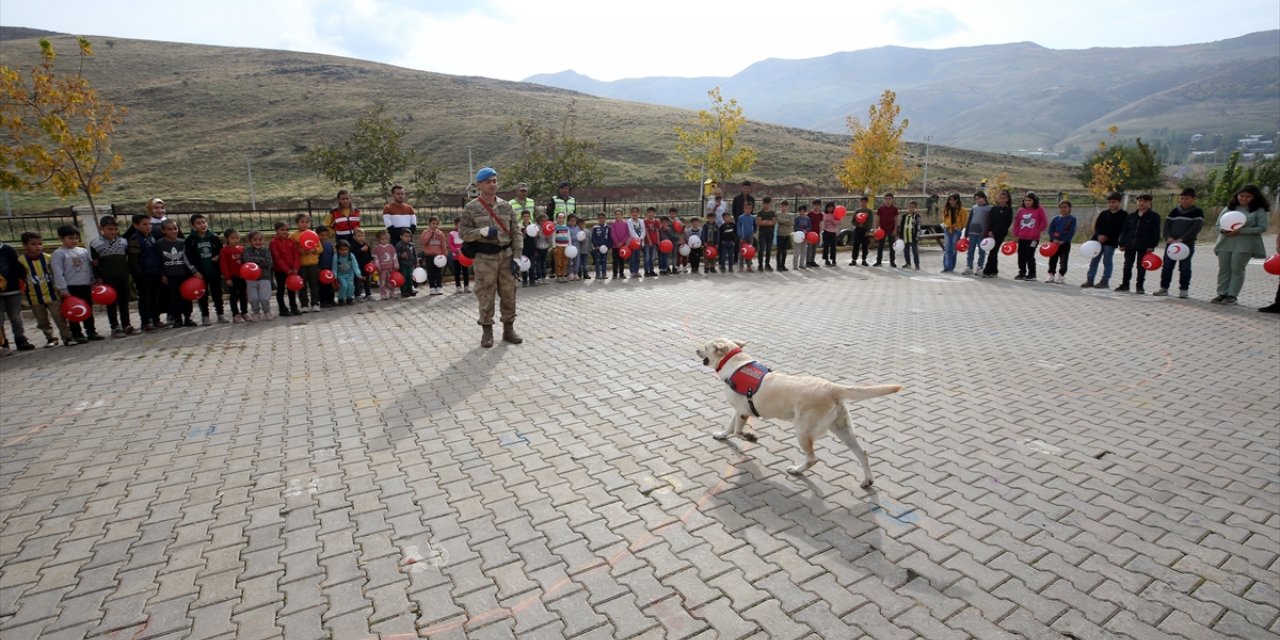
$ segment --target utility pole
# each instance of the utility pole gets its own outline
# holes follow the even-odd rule
[[[251,210],[256,212],[256,199],[254,189],[252,169],[252,160],[250,156],[246,156],[249,191],[251,202]]]
[[[928,179],[929,146],[933,136],[928,134],[924,139],[926,146],[925,150],[923,174],[922,191],[925,195],[928,195],[927,185]]]
[[[472,146],[467,145],[469,173],[467,174],[473,179],[475,175],[472,158]]]

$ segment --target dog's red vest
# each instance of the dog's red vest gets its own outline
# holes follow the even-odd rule
[[[746,363],[736,369],[726,382],[734,392],[746,397],[752,413],[759,417],[759,413],[755,408],[752,399],[761,386],[764,378],[771,370],[754,360]],[[728,359],[742,352],[738,347],[726,354],[715,370],[719,372]]]

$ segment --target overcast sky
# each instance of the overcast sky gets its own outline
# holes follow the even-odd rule
[[[3,0],[0,23],[69,33],[336,54],[436,72],[519,80],[534,74],[572,70],[602,80],[647,76],[728,76],[766,57],[796,59],[887,45],[933,48],[1030,41],[1055,49],[1179,44],[1225,39],[1251,32],[1280,28],[1280,8],[1275,0],[1218,0],[1210,4],[1161,0],[1081,0],[1054,2],[1020,0],[900,1],[881,5],[851,0],[778,2],[659,0],[632,2],[549,0],[532,1],[504,0],[231,0],[205,1]]]

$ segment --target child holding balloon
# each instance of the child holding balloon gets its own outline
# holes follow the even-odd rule
[[[303,312],[318,312],[320,308],[319,271],[320,256],[322,249],[321,243],[317,240],[311,242],[310,235],[316,235],[314,231],[309,235],[304,247],[303,235],[310,231],[309,224],[309,215],[305,213],[299,213],[295,218],[296,230],[290,234],[290,238],[297,247],[300,258],[297,273],[303,278],[304,287],[299,293]]]
[[[355,285],[356,281],[363,278],[358,263],[351,251],[350,243],[345,240],[338,240],[332,264],[332,270],[336,277],[337,290],[336,295],[338,306],[348,306],[355,303]]]
[[[622,248],[627,246],[630,238],[630,226],[624,217],[623,209],[614,209],[614,220],[610,225],[610,245],[613,257],[612,279],[626,279],[624,263],[626,259],[623,255]]]
[[[591,247],[595,269],[596,280],[604,280],[606,276],[609,250],[611,249],[611,228],[607,222],[606,214],[602,211],[597,214],[596,224],[591,228],[590,239]],[[528,271],[526,271],[526,283],[528,279]],[[527,248],[529,243],[525,243]]]
[[[1049,258],[1048,267],[1048,277],[1044,282],[1063,284],[1073,239],[1078,222],[1072,213],[1072,203],[1066,199],[1059,203],[1059,215],[1050,222],[1048,232],[1050,242],[1056,247]],[[1056,276],[1055,270],[1059,271]]]
[[[367,274],[368,265],[372,263],[372,248],[367,241],[365,232],[358,228],[351,235],[350,243],[352,253],[356,258],[361,274]],[[370,277],[361,277],[356,284],[356,298],[359,300],[363,289],[363,302],[371,299]]]
[[[684,234],[684,243],[690,247],[690,252],[687,258],[690,271],[689,272],[693,274],[698,274],[704,250],[704,241],[703,236],[702,223],[700,219],[696,217],[691,217],[688,221],[688,225]]]
[[[802,239],[811,229],[811,220],[808,215],[808,205],[800,204],[795,219],[793,234],[801,234]],[[796,243],[796,248],[792,262],[792,269],[808,269],[808,246],[803,239]]]
[[[1191,188],[1185,188],[1179,196],[1179,206],[1173,209],[1165,219],[1162,234],[1166,240],[1166,249],[1169,259],[1162,264],[1159,289],[1152,295],[1165,297],[1172,282],[1173,271],[1176,263],[1179,273],[1179,298],[1189,298],[1189,287],[1192,273],[1191,269],[1196,239],[1204,224],[1204,215],[1202,210],[1195,205],[1197,192]],[[1186,246],[1186,257],[1179,255],[1177,260],[1168,247],[1178,243]]]
[[[1210,302],[1229,306],[1237,304],[1237,296],[1243,285],[1246,267],[1250,259],[1267,257],[1261,236],[1267,229],[1270,206],[1256,185],[1245,185],[1232,199],[1219,217],[1219,236],[1215,244],[1214,251],[1219,261],[1217,296]],[[1223,222],[1230,215],[1234,222]]]
[[[579,271],[581,255],[578,245],[577,237],[581,229],[579,225],[579,221],[576,215],[570,214],[566,220],[568,244],[564,248],[565,253],[567,260],[567,270],[568,280],[575,281],[579,279]]]
[[[128,256],[128,241],[119,235],[119,228],[116,218],[108,215],[101,218],[99,222],[101,237],[90,242],[90,252],[93,258],[95,273],[101,282],[111,287],[117,293],[115,302],[106,306],[108,319],[111,327],[111,337],[116,338],[137,334],[138,330],[133,327],[129,316],[128,303],[130,288]]]
[[[276,286],[277,306],[281,317],[297,316],[301,313],[298,305],[297,292],[290,290],[286,287],[286,281],[288,277],[299,273],[301,255],[299,245],[292,240],[286,222],[280,220],[274,225],[275,235],[269,243],[269,249],[272,261],[272,273],[275,278]],[[287,290],[290,305],[286,307],[284,297]]]
[[[240,234],[233,228],[229,228],[224,231],[224,241],[219,256],[218,262],[222,277],[228,287],[230,304],[233,324],[244,324],[248,313],[247,283],[241,275],[242,259],[244,248],[240,244]]]
[[[446,235],[439,227],[440,221],[437,216],[430,216],[428,223],[428,228],[424,230],[421,236],[421,243],[425,259],[428,278],[429,295],[443,295],[443,265],[447,264],[449,249],[448,241]],[[437,258],[442,259],[438,263]]]
[[[373,249],[374,263],[377,269],[381,301],[394,297],[395,291],[391,283],[391,274],[398,270],[398,260],[395,247],[390,244],[390,234],[384,230],[377,233],[377,244]]]
[[[1146,253],[1153,250],[1158,244],[1161,230],[1160,215],[1151,209],[1152,198],[1151,194],[1142,194],[1137,197],[1137,210],[1129,214],[1121,231],[1118,248],[1124,253],[1123,278],[1121,284],[1113,290],[1121,293],[1130,291],[1131,273],[1136,262],[1141,262]],[[1144,288],[1146,269],[1139,264],[1137,268],[1137,273],[1134,293],[1141,296],[1145,293]]]
[[[61,297],[75,296],[84,300],[90,307],[90,316],[82,323],[73,321],[69,323],[72,336],[77,343],[105,339],[96,332],[92,313],[91,290],[94,278],[90,251],[79,246],[80,234],[74,226],[65,225],[58,228],[58,232],[62,246],[53,252],[51,257],[55,286]]]
[[[400,228],[400,240],[396,246],[399,272],[403,277],[403,282],[400,288],[400,298],[406,299],[417,295],[413,285],[412,273],[417,264],[417,250],[412,238],[412,230],[405,228]]]
[[[167,219],[161,223],[162,237],[156,241],[155,250],[161,261],[161,282],[166,288],[170,325],[175,328],[182,327],[197,327],[192,318],[193,301],[183,296],[181,287],[189,278],[199,275],[197,269],[188,261],[184,240],[179,238],[176,222]]]
[[[248,234],[249,245],[245,247],[241,258],[244,264],[254,264],[259,267],[260,273],[258,279],[246,281],[248,308],[252,313],[246,317],[246,321],[253,322],[273,319],[270,309],[271,285],[271,277],[274,267],[271,251],[265,244],[265,239],[263,233],[255,230]],[[361,230],[356,234],[363,234]]]
[[[470,293],[469,283],[470,267],[462,265],[458,259],[461,255],[462,239],[456,230],[461,222],[461,218],[457,217],[454,221],[455,225],[455,230],[449,234],[450,254],[453,260],[452,265],[456,293]],[[546,252],[539,249],[540,260],[545,272]],[[531,269],[537,267],[538,263],[536,261]],[[545,219],[545,214],[540,214],[540,217]]]

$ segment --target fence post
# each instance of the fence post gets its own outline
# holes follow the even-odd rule
[[[313,216],[312,203],[311,199],[307,199],[307,206],[308,216],[311,217]]]
[[[99,239],[99,231],[93,208],[87,205],[75,205],[72,209],[81,230],[82,243],[86,246],[94,240]]]

